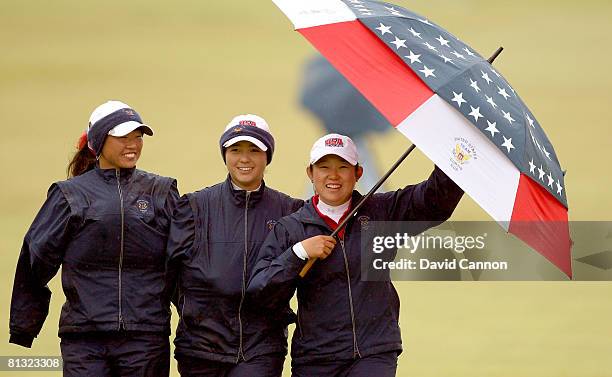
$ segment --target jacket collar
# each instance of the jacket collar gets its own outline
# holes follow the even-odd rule
[[[118,170],[113,168],[109,169],[101,169],[97,163],[95,169],[97,174],[101,177],[106,181],[116,180],[117,175],[116,170]],[[120,179],[122,182],[126,182],[130,180],[134,173],[137,168],[126,168],[122,169],[119,169]]]
[[[245,190],[236,190],[233,186],[229,173],[223,185],[223,190],[228,193],[234,204],[239,207],[244,207],[246,203],[246,199],[247,193]],[[263,179],[261,185],[257,191],[253,191],[249,193],[248,208],[251,208],[262,199],[266,187]]]
[[[311,198],[305,202],[303,207],[296,212],[296,216],[298,217],[299,221],[305,224],[312,224],[317,225],[328,229],[331,233],[331,229],[319,215],[316,210],[314,206],[313,199]],[[351,207],[352,207],[358,204],[362,197],[362,195],[358,191],[354,190],[352,194],[352,203]],[[353,217],[357,215],[355,214]]]

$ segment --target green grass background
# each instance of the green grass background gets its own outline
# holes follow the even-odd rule
[[[236,114],[250,112],[266,117],[279,144],[273,162],[265,172],[268,185],[299,197],[302,193],[307,155],[312,142],[322,133],[315,120],[296,105],[301,63],[314,51],[270,1],[256,0],[212,2],[208,0],[158,1],[67,1],[1,0],[0,5],[0,157],[2,180],[0,187],[0,292],[3,304],[0,320],[7,327],[0,339],[1,355],[59,355],[57,323],[63,297],[58,277],[52,281],[53,298],[49,318],[31,350],[8,344],[8,311],[14,271],[22,238],[43,200],[49,183],[65,178],[65,166],[93,108],[107,99],[119,99],[131,104],[156,131],[155,138],[148,138],[139,168],[178,178],[181,192],[189,192],[222,180],[226,173],[218,152],[217,140],[225,124]],[[612,102],[611,54],[612,4],[608,1],[551,1],[417,0],[395,2],[438,22],[487,57],[501,44],[506,49],[495,64],[534,112],[552,142],[567,174],[566,181],[571,220],[610,220],[612,211],[610,165],[611,142],[609,113]],[[398,376],[506,376],[595,377],[612,376],[612,287],[610,283],[558,282],[454,282],[397,282],[402,302],[401,321],[405,350],[399,360]],[[393,188],[425,178],[433,164],[417,152],[389,180]],[[410,143],[398,133],[389,133],[371,140],[383,166],[389,166]],[[454,220],[489,219],[467,196],[453,215]],[[40,374],[19,372],[19,377]]]

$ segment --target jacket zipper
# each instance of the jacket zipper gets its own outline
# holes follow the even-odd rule
[[[122,269],[123,265],[124,243],[124,207],[122,190],[120,182],[120,170],[116,169],[117,186],[119,195],[120,203],[121,224],[120,245],[120,250],[118,272],[118,306],[119,310],[118,317],[118,330],[124,330],[125,328],[122,315]]]
[[[345,249],[344,239],[341,237],[340,242],[343,254],[347,276],[347,280],[349,301],[351,318],[352,325],[353,339],[353,347],[354,349],[353,358],[361,357],[357,342],[356,329],[354,310],[353,303],[350,276],[348,261]]]
[[[246,196],[244,216],[244,244],[243,265],[242,288],[241,299],[239,305],[238,313],[239,329],[239,347],[236,362],[237,364],[240,360],[240,358],[245,359],[244,355],[243,346],[243,326],[242,322],[241,313],[243,302],[245,297],[246,287],[247,260],[248,246],[248,206],[249,202],[250,192],[246,191]]]

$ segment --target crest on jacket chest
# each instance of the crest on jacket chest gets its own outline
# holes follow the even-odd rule
[[[270,231],[274,228],[275,224],[279,221],[275,220],[267,220],[266,223],[266,227],[268,231]]]
[[[142,213],[146,213],[148,210],[150,206],[150,202],[144,199],[140,199],[136,201],[136,206],[139,212],[140,211]]]

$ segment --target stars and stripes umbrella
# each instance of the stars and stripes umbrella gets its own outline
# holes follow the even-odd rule
[[[429,20],[401,7],[379,1],[359,0],[273,0],[294,24],[295,28],[353,84],[395,128],[408,138],[504,228],[521,239],[571,277],[571,259],[566,194],[563,173],[555,151],[536,118],[505,78],[486,60],[474,50],[447,31]]]

